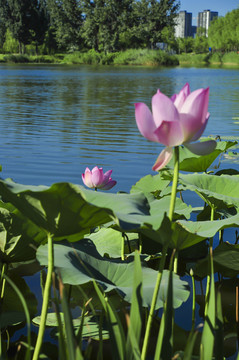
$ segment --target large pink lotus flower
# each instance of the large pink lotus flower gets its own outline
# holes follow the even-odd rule
[[[108,170],[107,172],[103,173],[103,169],[96,166],[92,170],[92,171],[87,167],[82,175],[82,179],[85,185],[90,188],[100,189],[104,190],[108,190],[115,186],[117,182],[114,180],[112,180],[111,176],[112,170]]]
[[[198,155],[203,155],[208,154],[214,150],[216,146],[216,142],[212,140],[194,143],[194,141],[198,140],[204,131],[209,118],[208,108],[209,94],[209,88],[205,89],[200,89],[190,92],[190,88],[187,82],[179,93],[174,95],[170,98],[163,94],[158,90],[152,99],[152,113],[144,103],[135,103],[135,115],[138,128],[143,136],[152,141],[164,144],[167,147],[161,152],[154,165],[153,170],[159,170],[168,164],[172,157],[173,153],[173,147],[178,146],[182,144],[192,152]]]

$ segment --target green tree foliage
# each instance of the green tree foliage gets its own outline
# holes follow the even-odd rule
[[[64,49],[69,50],[69,49],[74,50],[79,48],[81,43],[81,35],[80,35],[82,23],[82,12],[81,5],[80,1],[76,0],[64,0],[60,1],[56,0],[47,0],[47,5],[49,13],[50,13],[51,25],[56,38],[57,43],[60,49]]]
[[[169,50],[177,50],[177,43],[174,32],[174,28],[172,27],[164,27],[161,33],[162,41],[167,44]]]
[[[194,39],[190,37],[186,37],[188,38],[178,38],[177,40],[178,48],[178,52],[181,53],[188,53],[192,52],[193,47]]]
[[[132,18],[132,0],[85,0],[83,2],[83,6],[85,17],[83,29],[83,37],[88,47],[107,52],[115,51],[121,49],[122,39],[126,38],[128,41],[131,36],[129,30]]]
[[[197,35],[193,42],[193,51],[198,54],[208,52],[209,47],[208,44],[208,38],[205,36],[199,36]]]
[[[46,0],[0,0],[0,19],[1,23],[4,23],[5,29],[8,29],[12,35],[14,39],[18,41],[19,45],[19,52],[23,53],[25,49],[25,45],[29,44],[33,42],[37,46],[43,43],[46,31],[48,27],[47,17],[46,12]]]
[[[15,40],[12,36],[11,32],[7,29],[4,38],[4,42],[2,48],[3,53],[13,53],[13,54],[18,52],[19,46],[17,40]]]
[[[35,45],[36,51],[36,55],[38,52],[38,46],[43,44],[44,40],[45,40],[45,36],[49,26],[49,18],[46,5],[46,0],[36,0],[32,1],[32,11],[30,27],[31,31],[31,39],[32,41]]]
[[[23,52],[26,44],[35,44],[37,54],[39,45],[43,45],[44,48],[54,47],[54,38],[56,42],[59,50],[73,50],[85,47],[106,53],[124,49],[133,48],[146,47],[150,48],[155,47],[156,43],[162,41],[166,38],[172,43],[172,36],[168,37],[172,32],[175,17],[179,4],[178,0],[84,0],[0,0],[1,39],[3,44],[5,33],[8,28],[13,38],[19,42],[19,46],[20,52]],[[166,29],[168,29],[168,35],[166,36]]]
[[[179,3],[174,1],[175,0],[161,0],[160,2],[156,0],[152,1],[150,1],[150,24],[149,28],[150,34],[150,41],[151,47],[155,47],[156,43],[162,41],[162,34],[161,36],[162,31],[165,27],[170,28],[174,27],[174,22],[177,11],[179,7]]]
[[[20,53],[24,52],[24,48],[22,46],[30,43],[31,39],[30,25],[31,21],[32,1],[30,0],[0,0],[1,14],[1,21],[5,21],[6,26],[10,31],[15,39],[19,42],[19,51]]]
[[[134,43],[135,47],[143,47],[148,46],[149,42],[149,30],[150,32],[149,25],[150,12],[149,5],[149,1],[147,0],[142,0],[137,2],[135,2],[134,5],[134,20],[133,31]]]
[[[227,51],[239,51],[239,9],[237,9],[227,13],[225,17],[221,17],[213,21],[210,26],[208,36],[209,46],[216,50]]]
[[[135,36],[138,37],[138,44],[141,46],[145,46],[153,48],[155,47],[157,42],[163,41],[163,37],[162,32],[164,29],[164,38],[165,36],[165,28],[168,28],[168,31],[173,28],[176,14],[179,8],[179,4],[178,1],[172,0],[160,0],[162,1],[154,0],[143,0],[141,1],[135,2],[134,11],[135,27],[134,25]]]
[[[203,37],[206,37],[206,28],[200,27],[198,27],[197,30],[197,36],[201,37],[205,36]]]

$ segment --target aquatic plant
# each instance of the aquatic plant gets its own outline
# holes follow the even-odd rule
[[[151,141],[158,142],[163,144],[167,147],[162,151],[153,167],[153,170],[159,170],[165,166],[171,160],[173,153],[173,147],[184,144],[191,152],[200,155],[205,155],[211,152],[215,149],[216,143],[213,139],[203,142],[193,143],[200,138],[206,127],[209,117],[208,109],[209,93],[209,88],[196,90],[191,93],[190,88],[187,82],[179,93],[174,95],[170,98],[163,94],[158,90],[152,99],[152,114],[145,103],[139,103],[135,104],[135,114],[138,127],[142,135]]]
[[[83,182],[87,187],[91,188],[104,190],[108,190],[115,186],[117,182],[111,178],[112,170],[109,170],[104,173],[103,174],[103,169],[96,166],[92,169],[92,171],[87,167],[82,175],[82,178]]]

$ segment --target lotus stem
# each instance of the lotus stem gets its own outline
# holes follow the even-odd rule
[[[52,275],[54,267],[54,257],[53,240],[51,234],[48,233],[48,269],[45,286],[43,296],[43,302],[42,307],[40,324],[37,339],[33,356],[32,360],[38,360],[40,353],[44,335],[45,330],[46,318],[47,318],[48,306],[50,294],[52,279]]]
[[[210,271],[207,277],[207,282],[205,298],[205,308],[204,313],[205,317],[207,315],[208,305],[209,294],[211,278],[211,273]],[[215,212],[215,208],[212,204],[211,209],[211,216],[210,221],[214,221]],[[214,237],[210,238],[209,249],[210,254],[212,253],[213,243],[213,238]]]
[[[160,259],[160,264],[156,282],[151,305],[148,319],[146,327],[145,335],[142,349],[141,360],[146,360],[147,351],[152,323],[157,299],[159,291],[161,281],[167,253],[168,246],[164,245],[163,247],[161,261]],[[171,197],[169,212],[169,218],[172,222],[175,207],[177,188],[179,173],[179,148],[177,145],[174,149],[174,168]]]
[[[141,360],[145,360],[146,358],[148,345],[149,341],[153,318],[154,313],[157,299],[159,291],[161,281],[164,267],[167,253],[167,246],[166,244],[163,248],[162,253],[162,257],[161,257],[159,269],[157,277],[151,305],[147,323],[146,328],[144,340],[142,349]]]
[[[125,242],[124,233],[122,233],[121,244],[121,260],[124,261],[125,259],[124,251],[125,249]]]
[[[6,271],[7,265],[6,263],[3,263],[1,273],[1,277],[0,282],[1,290],[0,303],[0,305],[4,296],[5,284],[6,279],[5,281],[4,275]]]
[[[175,208],[176,198],[177,189],[179,173],[179,148],[177,145],[174,149],[174,170],[172,188],[171,197],[169,213],[169,218],[172,222],[174,213]],[[175,254],[174,263],[174,272],[177,273],[178,267],[178,253],[176,250]]]
[[[169,218],[172,222],[175,206],[176,198],[177,188],[179,173],[179,147],[177,146],[175,147],[174,148],[174,170],[172,186],[171,198],[170,203],[169,214]]]
[[[142,251],[142,236],[140,232],[139,234],[139,252],[141,255]]]
[[[192,290],[193,294],[192,307],[192,331],[195,327],[195,319],[196,303],[196,295],[195,282],[194,273],[192,269],[190,269],[190,273],[192,280]]]
[[[177,252],[175,248],[174,251],[175,250],[174,264],[173,269],[174,273],[177,273],[178,269],[178,250]]]

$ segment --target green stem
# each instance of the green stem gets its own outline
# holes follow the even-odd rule
[[[142,251],[142,236],[140,232],[139,234],[139,252],[141,255]]]
[[[125,258],[124,252],[124,248],[125,240],[124,235],[122,232],[121,248],[121,258],[124,262]]]
[[[148,320],[146,327],[141,357],[141,360],[146,360],[147,351],[152,324],[154,312],[159,291],[161,281],[164,267],[168,248],[168,246],[164,244],[163,248],[162,255],[160,262],[158,274],[154,291],[151,305]],[[177,145],[174,149],[174,166],[173,179],[171,197],[169,210],[169,214],[168,216],[170,221],[172,221],[175,207],[176,198],[178,181],[179,163],[179,148]]]
[[[179,172],[179,148],[178,146],[174,148],[174,170],[172,188],[171,197],[169,213],[169,218],[172,222],[174,213],[176,200],[177,189]],[[176,250],[174,261],[174,273],[177,273],[178,265],[178,253]]]
[[[175,248],[174,250],[175,251],[174,262],[174,270],[173,268],[174,273],[176,273],[177,275],[178,267],[178,250],[177,252]]]
[[[196,303],[196,297],[195,280],[193,271],[191,268],[190,273],[192,280],[192,290],[193,294],[192,309],[192,330],[194,330],[195,326],[195,319]]]
[[[0,284],[1,290],[0,303],[0,305],[4,296],[5,282],[6,281],[4,277],[5,271],[6,273],[7,265],[5,262],[2,266],[1,275]]]
[[[207,277],[207,282],[205,298],[205,306],[204,313],[205,317],[206,317],[208,310],[208,303],[210,287],[211,277],[211,273],[209,270],[209,273]],[[211,207],[211,216],[210,221],[214,221],[215,211],[215,209],[213,205]],[[213,243],[213,236],[209,241],[209,253],[212,253]]]
[[[48,306],[50,294],[52,279],[52,275],[54,267],[54,258],[53,241],[52,237],[48,232],[48,270],[46,280],[43,297],[43,301],[41,313],[41,317],[38,335],[32,360],[36,360],[39,358],[42,344],[45,330],[46,318],[47,318]]]
[[[172,186],[171,198],[169,212],[169,218],[172,222],[175,206],[176,198],[177,188],[179,173],[179,148],[177,145],[174,149],[174,170]]]
[[[141,360],[145,360],[146,359],[147,351],[150,335],[151,328],[157,299],[161,281],[167,253],[167,246],[164,246],[162,252],[162,257],[160,261],[160,264],[158,273],[157,277],[151,305],[147,323],[144,340],[142,349]]]
[[[155,308],[158,295],[161,281],[167,253],[168,246],[164,244],[162,252],[162,257],[160,261],[160,264],[153,296],[148,319],[146,327],[145,335],[142,349],[141,360],[146,360],[147,351],[150,335]],[[177,188],[179,173],[179,148],[178,146],[174,148],[174,169],[172,187],[171,198],[169,212],[169,218],[172,222],[175,207]]]

